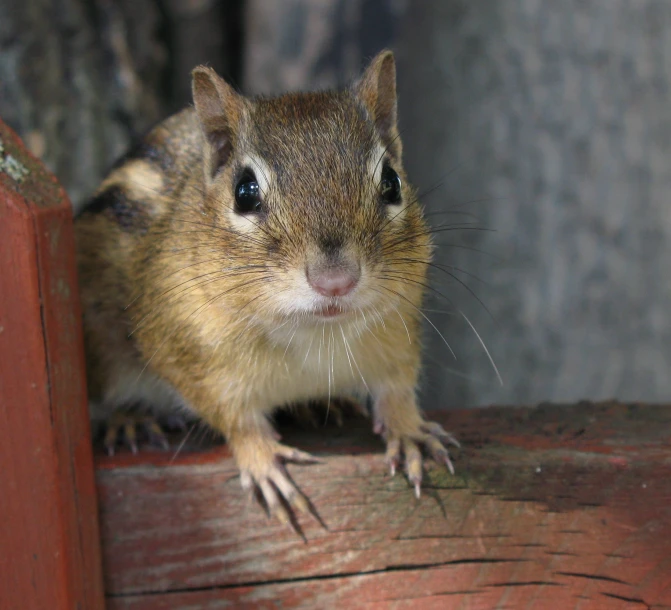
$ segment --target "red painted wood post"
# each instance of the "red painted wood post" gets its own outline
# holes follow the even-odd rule
[[[0,431],[0,609],[5,610],[56,609],[103,610],[104,604],[97,506],[87,408],[83,346],[75,262],[71,206],[65,193],[53,176],[26,151],[18,137],[0,120]]]

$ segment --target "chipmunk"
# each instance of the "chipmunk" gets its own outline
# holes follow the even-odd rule
[[[271,514],[288,523],[294,509],[306,512],[309,502],[286,474],[285,462],[312,462],[311,454],[280,444],[268,418],[277,405],[352,393],[373,396],[374,430],[386,439],[386,461],[393,475],[404,457],[407,476],[419,498],[423,451],[454,472],[446,446],[457,441],[437,424],[424,420],[417,403],[423,288],[432,248],[420,205],[402,167],[402,143],[397,128],[396,69],[393,53],[379,52],[356,83],[340,91],[284,94],[278,97],[244,98],[207,66],[192,70],[193,106],[167,119],[116,165],[75,221],[90,391],[93,413],[108,415],[120,406],[139,402],[163,410],[188,409],[224,435],[240,470],[242,486],[259,492]]]

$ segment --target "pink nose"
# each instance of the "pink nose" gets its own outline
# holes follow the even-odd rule
[[[327,269],[313,272],[308,271],[307,276],[308,281],[312,288],[321,295],[329,297],[344,296],[350,293],[354,288],[358,282],[360,273],[355,274],[348,270],[336,269]]]

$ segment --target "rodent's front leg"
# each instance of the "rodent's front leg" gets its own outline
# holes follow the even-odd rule
[[[419,499],[422,476],[422,448],[439,464],[445,465],[453,475],[454,469],[445,444],[452,444],[459,447],[458,441],[437,423],[426,421],[422,416],[417,405],[414,387],[389,386],[381,389],[377,394],[374,405],[374,431],[382,435],[387,444],[385,460],[393,477],[404,456],[407,477],[414,486],[416,495]]]
[[[319,461],[307,453],[280,443],[266,418],[229,427],[224,425],[228,444],[234,456],[241,473],[241,481],[243,488],[250,491],[257,490],[263,499],[270,514],[276,517],[279,521],[296,529],[292,514],[287,510],[284,503],[304,514],[315,515],[308,500],[293,483],[286,472],[285,463],[290,462],[307,464]]]

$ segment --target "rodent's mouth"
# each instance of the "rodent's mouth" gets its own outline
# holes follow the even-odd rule
[[[333,318],[344,315],[348,313],[348,311],[339,305],[335,304],[329,304],[318,309],[314,310],[314,314],[319,317],[324,318]]]

